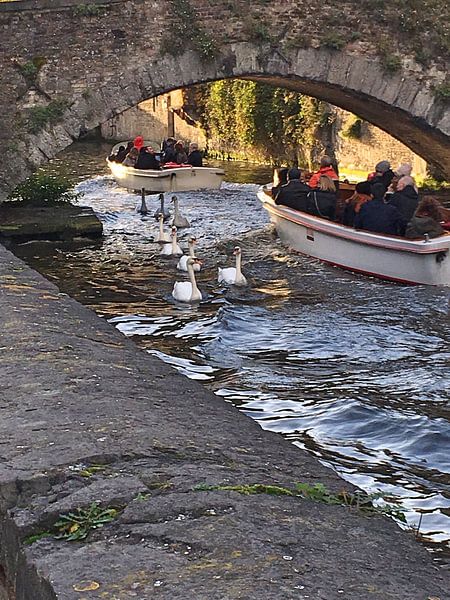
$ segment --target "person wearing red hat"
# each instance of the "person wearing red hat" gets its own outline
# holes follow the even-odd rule
[[[137,136],[134,140],[134,147],[138,149],[139,151],[144,145],[144,140],[142,136]]]

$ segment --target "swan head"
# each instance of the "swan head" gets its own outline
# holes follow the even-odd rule
[[[193,236],[191,236],[190,238],[189,236],[188,243],[194,245],[197,243],[197,238]]]
[[[176,236],[177,232],[177,228],[174,226],[172,226],[171,231],[171,236],[174,237]]]
[[[162,223],[163,223],[164,219],[164,217],[163,213],[160,213],[158,219],[159,217],[159,222]]]
[[[164,194],[162,193],[159,194],[159,199],[160,201],[164,201]]]
[[[172,201],[175,205],[176,204],[178,203],[178,199],[176,195],[174,195],[171,200],[171,203]]]
[[[240,247],[238,246],[236,246],[233,251],[233,255],[237,256],[241,254],[241,252],[242,252]]]

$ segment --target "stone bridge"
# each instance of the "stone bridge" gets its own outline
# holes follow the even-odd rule
[[[23,0],[0,4],[0,50],[1,60],[0,111],[0,194],[4,194],[40,164],[98,125],[146,99],[177,88],[224,78],[238,77],[258,80],[295,90],[322,99],[352,112],[390,133],[450,178],[450,127],[448,57],[435,38],[425,50],[421,42],[433,34],[433,24],[423,16],[423,31],[403,35],[397,24],[385,19],[382,27],[370,7],[378,4],[362,0],[348,0],[337,5],[317,0],[255,0],[251,3],[243,0],[169,0],[163,3],[152,0],[88,0],[90,4],[82,4],[77,0]],[[430,4],[447,4],[441,0],[426,0]]]

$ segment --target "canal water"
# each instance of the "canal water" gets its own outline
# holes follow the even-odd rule
[[[104,161],[109,146],[77,143],[47,168],[74,176],[83,195],[82,203],[93,207],[104,223],[104,240],[61,247],[48,243],[17,245],[15,252],[66,292],[104,317],[147,352],[164,360],[186,376],[197,380],[268,429],[279,433],[337,471],[344,478],[370,493],[381,491],[403,507],[410,528],[419,528],[420,538],[440,561],[450,558],[450,462],[449,369],[450,364],[449,289],[401,286],[347,273],[289,252],[277,239],[255,195],[257,185],[271,179],[271,169],[239,163],[226,163],[227,180],[221,191],[178,193],[182,213],[191,221],[191,229],[179,232],[183,248],[189,235],[197,236],[197,255],[205,261],[197,280],[205,300],[196,306],[179,305],[170,297],[174,281],[186,278],[176,268],[176,259],[161,257],[154,241],[157,227],[152,215],[158,204],[156,196],[147,197],[151,214],[145,218],[135,211],[140,198],[118,187],[107,173]],[[250,283],[247,288],[231,288],[217,283],[217,266],[233,265],[232,250],[237,243],[242,247],[243,270]]]

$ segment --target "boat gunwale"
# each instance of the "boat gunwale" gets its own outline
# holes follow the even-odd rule
[[[220,176],[225,175],[225,171],[214,167],[195,167],[191,165],[187,166],[174,167],[167,169],[158,170],[144,169],[138,169],[110,161],[107,157],[106,161],[108,166],[114,174],[114,166],[120,167],[124,170],[124,174],[157,179],[171,176],[172,174],[176,174],[180,172],[187,172],[191,173],[197,170],[205,172],[205,171],[214,172],[213,174]]]
[[[395,236],[385,236],[364,230],[359,230],[306,213],[281,205],[276,205],[273,200],[261,188],[258,192],[258,197],[267,210],[293,223],[318,232],[359,244],[381,248],[389,250],[425,255],[448,251],[450,247],[450,234],[446,233],[439,237],[428,240],[409,240]]]

